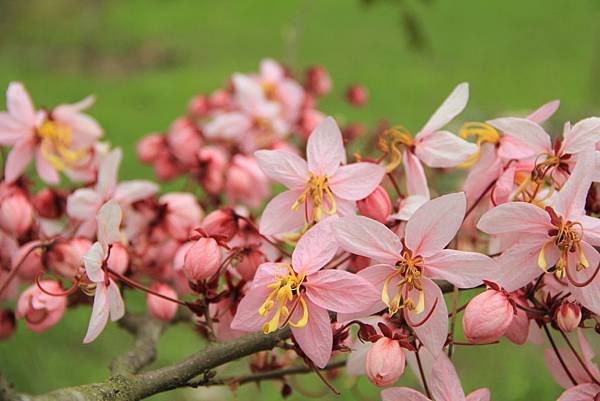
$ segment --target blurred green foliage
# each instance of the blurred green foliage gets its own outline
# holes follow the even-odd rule
[[[270,56],[285,61],[296,71],[310,64],[323,64],[334,78],[335,91],[324,100],[321,107],[342,121],[361,120],[372,124],[382,116],[416,131],[458,81],[471,82],[471,101],[462,119],[481,119],[516,111],[528,111],[555,97],[563,102],[554,124],[567,119],[574,121],[597,112],[600,105],[600,6],[592,0],[555,1],[506,1],[445,0],[405,2],[400,10],[396,1],[376,1],[368,7],[358,0],[219,1],[113,0],[0,0],[0,88],[5,88],[10,80],[24,80],[38,106],[77,100],[93,92],[99,99],[92,112],[106,129],[110,142],[123,147],[126,154],[120,178],[151,177],[150,170],[139,165],[134,156],[135,142],[147,132],[164,130],[175,117],[184,112],[189,98],[196,93],[216,89],[233,71],[254,71],[261,57]],[[106,378],[109,360],[129,345],[131,338],[111,324],[98,341],[86,347],[81,344],[90,311],[86,308],[77,308],[51,331],[37,336],[20,324],[17,335],[0,344],[0,370],[21,390],[36,393]],[[516,347],[504,341],[501,345],[457,349],[455,360],[466,390],[484,386],[491,388],[494,400],[555,399],[561,390],[551,379],[537,346]],[[161,342],[157,366],[178,359],[201,348],[201,342],[188,327],[169,328]],[[153,400],[231,399],[226,390],[182,390],[157,396]],[[364,83],[370,90],[370,102],[362,109],[353,109],[341,99],[345,86],[354,82]],[[377,391],[360,378],[358,389],[348,390],[346,377],[335,382],[345,400],[378,399]],[[427,44],[416,51],[403,13],[409,13]],[[279,400],[277,384],[264,384],[261,399]],[[238,389],[236,399],[245,400],[257,396],[253,385]],[[297,380],[311,390],[320,385],[311,376]],[[140,310],[144,302],[137,293],[131,303]],[[305,398],[296,391],[291,399]],[[408,374],[402,382],[414,383]]]

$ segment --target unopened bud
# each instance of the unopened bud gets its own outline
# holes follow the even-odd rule
[[[514,309],[505,293],[491,289],[489,289],[473,298],[466,307],[463,318],[463,329],[465,337],[472,343],[477,344],[482,344],[496,341],[503,336],[513,320],[514,314]]]
[[[377,186],[371,194],[364,199],[357,202],[357,206],[360,213],[365,216],[383,223],[385,223],[392,210],[391,200],[386,190],[381,186]]]
[[[188,279],[194,281],[199,281],[207,279],[217,272],[220,266],[221,260],[221,251],[218,244],[214,238],[203,238],[197,240],[195,244],[187,251],[184,261],[184,272]]]
[[[177,312],[178,304],[174,302],[149,293],[147,295],[147,307],[153,318],[165,322],[172,320]],[[162,283],[156,282],[151,286],[151,290],[173,299],[177,299],[177,293],[169,286]]]
[[[385,337],[380,337],[373,345],[367,353],[366,362],[366,369],[369,380],[378,387],[383,387],[388,386],[397,381],[404,372],[405,364],[405,357],[398,341]]]
[[[564,332],[571,332],[575,330],[578,326],[581,320],[582,315],[580,307],[576,304],[565,302],[556,310],[556,314],[555,316],[558,327]]]

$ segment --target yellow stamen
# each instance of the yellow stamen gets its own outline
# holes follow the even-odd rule
[[[476,140],[476,145],[478,146],[478,150],[465,161],[457,166],[460,168],[468,168],[474,165],[479,160],[481,151],[481,146],[485,143],[490,143],[495,144],[499,142],[500,136],[496,129],[489,124],[476,122],[466,122],[459,132],[459,136],[465,140],[473,136]]]
[[[392,316],[403,308],[420,313],[424,310],[424,293],[420,278],[422,274],[422,269],[423,259],[418,256],[413,258],[409,251],[403,251],[402,258],[396,265],[397,269],[387,277],[384,283],[381,295],[382,302],[388,306],[388,313]],[[392,280],[397,277],[401,278],[396,285],[396,291],[391,301],[389,295],[390,284]],[[415,289],[419,291],[419,299],[416,305],[408,296],[409,292]]]
[[[72,141],[72,132],[69,127],[47,119],[38,129],[37,133],[41,140],[40,149],[42,155],[56,170],[60,171],[64,170],[78,161],[85,156],[86,151],[83,149],[75,150],[71,149]]]
[[[306,203],[311,199],[313,207],[313,214],[312,221],[308,221],[309,219],[308,214],[306,223],[319,222],[322,218],[323,211],[329,215],[335,214],[337,210],[335,198],[328,184],[328,178],[324,175],[318,176],[312,173],[311,176],[304,191],[296,200],[292,205],[291,210],[296,211],[303,205],[307,207]],[[325,198],[328,202],[329,208],[325,209],[324,204]]]
[[[389,157],[389,161],[386,167],[386,171],[390,172],[399,166],[402,161],[402,150],[413,148],[415,144],[415,140],[407,129],[401,126],[396,126],[386,130],[379,135],[377,145],[379,150]]]

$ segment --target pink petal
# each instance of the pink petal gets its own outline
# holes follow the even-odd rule
[[[584,119],[576,123],[572,128],[565,130],[564,135],[564,139],[562,145],[563,152],[567,154],[576,154],[582,152],[587,149],[593,149],[595,145],[600,139],[600,118],[594,117]]]
[[[326,310],[314,304],[310,300],[306,300],[309,315],[307,325],[301,328],[292,327],[292,332],[299,346],[302,350],[312,361],[318,368],[324,368],[331,357],[333,341],[333,336],[329,314]],[[291,321],[297,321],[302,312],[297,308]]]
[[[450,95],[446,98],[440,107],[434,113],[429,120],[416,136],[416,139],[421,139],[433,132],[439,130],[453,119],[464,110],[468,101],[469,93],[469,87],[468,83],[462,83],[457,85]]]
[[[340,165],[346,163],[346,156],[341,133],[335,121],[332,117],[326,117],[310,135],[307,144],[307,153],[308,167],[310,171],[318,175],[324,175],[329,176],[333,175]]]
[[[422,343],[432,354],[435,359],[442,353],[447,336],[448,326],[448,313],[446,304],[442,293],[439,287],[432,281],[422,276],[421,283],[424,291],[425,301],[425,306],[424,311],[419,314],[412,312],[407,312],[410,316],[411,321],[415,323],[420,323],[426,316],[437,301],[437,305],[429,318],[425,323],[418,327],[414,328],[415,332]],[[410,295],[411,299],[418,300],[418,291],[413,291]]]
[[[523,141],[518,139],[515,137],[507,135],[501,135],[498,150],[498,156],[505,160],[515,159],[519,160],[536,156],[537,155],[534,150],[528,147]]]
[[[122,158],[122,152],[120,148],[116,148],[107,155],[101,161],[99,168],[96,186],[96,191],[104,197],[110,196],[113,192],[116,186],[118,171]]]
[[[22,175],[34,156],[35,143],[32,138],[27,137],[16,144],[14,148],[9,153],[6,161],[5,172],[5,178],[6,182],[11,183],[18,179]]]
[[[569,270],[575,281],[580,283],[587,282],[592,276],[597,268],[600,264],[600,253],[593,247],[583,240],[580,245],[589,264],[588,268],[577,271],[576,267],[578,262],[578,256],[577,252],[573,253],[569,253]],[[580,287],[570,284],[569,289],[573,296],[576,300],[596,314],[600,314],[600,272],[590,283],[584,287]]]
[[[399,220],[408,221],[417,210],[427,202],[430,200],[429,198],[421,195],[411,195],[402,200],[399,205],[398,212],[391,215],[389,217]]]
[[[434,399],[437,401],[460,401],[465,400],[465,395],[455,368],[445,353],[441,353],[434,364],[432,372],[432,377],[430,385],[430,389]]]
[[[507,135],[513,136],[522,141],[537,155],[545,153],[551,152],[552,148],[549,134],[547,134],[541,126],[530,120],[523,118],[506,117],[488,121],[489,124],[502,131]]]
[[[430,399],[416,390],[406,387],[399,387],[397,388],[392,388],[384,389],[381,394],[382,401],[431,401]]]
[[[501,204],[509,202],[511,194],[515,186],[515,182],[516,166],[511,165],[501,175],[496,182],[495,188],[493,194],[492,193],[493,201],[497,204]]]
[[[82,188],[77,190],[67,198],[67,213],[70,217],[82,220],[88,220],[93,219],[102,204],[102,200],[99,194],[95,190],[88,188]]]
[[[571,388],[567,390],[561,394],[557,401],[592,401],[597,394],[600,393],[600,385],[589,383],[591,384],[581,384]]]
[[[108,294],[108,299],[109,305],[110,317],[113,322],[119,320],[124,316],[125,312],[125,306],[118,287],[112,279],[109,281]]]
[[[498,273],[498,267],[495,261],[488,256],[478,253],[444,249],[430,256],[424,258],[425,271],[427,276],[434,279],[446,280],[460,288],[471,288],[482,284],[484,279],[493,280]]]
[[[96,287],[92,312],[87,332],[83,342],[85,344],[93,342],[100,334],[106,325],[109,315],[108,294],[107,287],[102,283]]]
[[[463,185],[463,189],[467,197],[467,206],[470,207],[489,189],[491,184],[501,176],[503,171],[502,163],[497,155],[495,146],[494,144],[484,143],[481,147],[481,152],[479,160],[470,171]]]
[[[296,211],[292,211],[291,207],[301,194],[300,190],[289,190],[281,193],[274,197],[267,205],[263,212],[259,225],[261,233],[265,235],[272,235],[290,232],[300,227],[304,224],[305,219],[303,205]]]
[[[373,343],[356,341],[352,346],[352,350],[350,354],[347,359],[346,368],[346,372],[348,375],[355,376],[366,375],[366,356],[371,347],[372,347]]]
[[[265,174],[272,179],[285,185],[291,189],[304,189],[309,179],[309,175],[307,163],[304,159],[290,152],[282,150],[258,150],[254,155],[260,167]]]
[[[486,388],[481,388],[472,392],[466,396],[466,401],[490,401],[491,395],[490,390]]]
[[[99,242],[95,242],[86,253],[83,258],[86,274],[91,281],[97,283],[103,283],[105,278],[104,273],[101,268],[105,257],[105,254],[103,249]]]
[[[600,219],[595,217],[589,216],[580,216],[578,220],[582,225],[583,229],[584,240],[592,245],[596,246],[600,246]]]
[[[101,207],[97,215],[98,234],[97,232],[98,241],[102,246],[106,253],[109,245],[120,241],[120,226],[122,218],[122,211],[116,200],[110,200]]]
[[[419,208],[407,222],[405,234],[405,242],[407,247],[417,255],[426,256],[430,255],[444,248],[454,237],[458,231],[461,225],[465,214],[466,206],[466,198],[463,192],[444,195],[435,199],[429,201]]]
[[[262,331],[263,325],[269,318],[269,314],[260,317],[259,310],[260,308],[266,300],[271,290],[265,287],[253,287],[248,291],[239,304],[231,325],[232,330],[239,330],[249,332]]]
[[[384,225],[374,220],[361,216],[347,216],[340,219],[333,224],[333,228],[334,234],[341,248],[347,251],[358,255],[365,256],[380,262],[390,264],[395,264],[400,258],[402,247],[399,237]]]
[[[520,232],[531,233],[540,233],[547,232],[551,227],[549,214],[541,208],[525,202],[509,202],[495,207],[484,214],[477,223],[477,228],[482,231],[489,234],[496,234]]]
[[[424,138],[417,142],[415,150],[416,156],[427,165],[431,167],[444,168],[454,167],[466,160],[477,151],[477,146],[447,131],[437,131],[428,135]]]
[[[328,263],[334,257],[338,250],[338,246],[332,231],[331,225],[333,219],[329,218],[320,222],[303,234],[299,241],[292,255],[292,266],[296,272],[310,274],[320,269]]]
[[[13,146],[21,140],[23,136],[32,134],[32,129],[25,126],[10,116],[10,114],[6,112],[0,112],[0,145],[5,146]]]
[[[9,85],[7,92],[7,108],[12,117],[27,126],[34,126],[36,122],[36,114],[33,103],[28,93],[22,83],[13,81]]]
[[[404,151],[402,159],[406,177],[407,190],[409,195],[419,195],[430,199],[430,194],[426,176],[422,165],[420,161],[412,152]]]
[[[590,151],[582,152],[577,159],[577,162],[569,178],[558,193],[553,199],[552,205],[557,213],[561,214],[565,218],[569,220],[577,220],[579,216],[585,215],[585,206],[587,194],[591,184],[593,169],[589,167],[595,165],[595,156],[594,151]]]
[[[113,197],[117,201],[129,204],[145,199],[157,193],[159,189],[157,184],[148,181],[140,180],[133,180],[120,183],[116,186]]]
[[[60,176],[56,170],[44,157],[41,152],[40,148],[38,147],[35,154],[36,170],[41,179],[46,183],[51,185],[55,185],[59,184],[60,180]]]
[[[357,201],[366,198],[379,184],[385,174],[385,169],[377,164],[364,162],[366,163],[356,163],[340,167],[328,180],[330,188],[336,196],[344,199]]]
[[[552,116],[560,106],[560,100],[553,100],[541,106],[537,109],[528,115],[526,118],[536,123],[540,124],[544,122]]]
[[[309,281],[305,284],[307,297],[315,304],[323,308],[334,312],[349,313],[367,310],[373,307],[373,305],[381,301],[380,295],[373,285],[363,278],[359,276],[345,271],[335,270],[322,270],[311,275]]]

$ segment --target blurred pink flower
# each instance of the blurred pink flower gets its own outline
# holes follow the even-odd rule
[[[67,298],[63,296],[53,296],[45,293],[36,285],[32,285],[21,294],[17,303],[16,310],[16,317],[25,320],[26,325],[31,331],[38,332],[43,332],[55,325],[63,318],[67,305]],[[60,293],[62,290],[58,282],[50,280],[43,280],[38,284],[47,291],[54,293]]]

